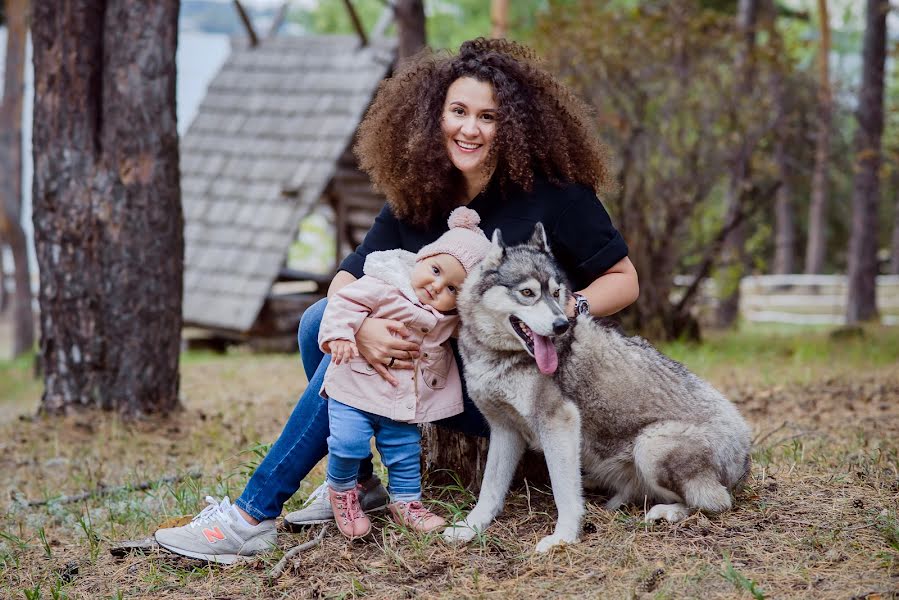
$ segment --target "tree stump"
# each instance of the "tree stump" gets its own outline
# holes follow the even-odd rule
[[[422,438],[422,451],[423,473],[429,485],[448,486],[458,484],[475,493],[479,492],[486,463],[488,444],[487,438],[473,436],[428,424],[423,427]],[[525,480],[532,485],[549,485],[549,478],[543,453],[528,450],[519,463],[513,483],[513,488],[522,485]]]

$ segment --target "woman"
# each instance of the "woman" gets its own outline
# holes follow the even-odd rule
[[[553,252],[578,294],[567,309],[604,317],[632,304],[638,294],[637,274],[627,255],[627,246],[613,226],[596,193],[610,182],[605,153],[592,131],[586,106],[539,65],[530,49],[508,41],[478,39],[464,43],[456,56],[422,54],[382,84],[360,128],[355,149],[361,166],[388,200],[360,247],[344,260],[329,289],[328,296],[361,276],[365,257],[372,251],[400,248],[415,252],[444,233],[448,212],[464,204],[481,214],[481,227],[488,236],[498,227],[508,245],[527,241],[537,221],[544,223]],[[309,384],[281,434],[234,505],[207,498],[210,505],[187,526],[157,531],[156,540],[164,547],[187,556],[225,563],[268,549],[276,543],[274,520],[309,471],[327,453],[327,403],[318,395],[329,360],[317,349],[317,337],[325,300],[305,311],[297,336]],[[402,338],[408,335],[403,322],[367,318],[357,335],[358,350],[380,376],[394,384],[417,359],[418,346]],[[359,475],[361,508],[370,511],[386,503],[386,492],[373,474],[370,459],[361,464]],[[319,489],[302,510],[285,517],[289,525],[304,525],[333,519],[327,498]],[[487,435],[484,420],[465,394],[465,413],[436,423],[468,433]]]

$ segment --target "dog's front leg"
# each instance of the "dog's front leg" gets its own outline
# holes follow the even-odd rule
[[[558,517],[554,533],[541,539],[536,546],[536,552],[545,552],[557,545],[564,543],[573,543],[578,541],[584,512],[583,491],[581,479],[581,424],[579,411],[573,403],[564,402],[556,414],[545,422],[539,433],[551,481],[554,499],[558,513]]]
[[[487,460],[478,501],[464,521],[453,524],[442,533],[446,541],[469,541],[486,528],[501,510],[518,463],[525,449],[525,440],[517,431],[503,426],[491,426]]]

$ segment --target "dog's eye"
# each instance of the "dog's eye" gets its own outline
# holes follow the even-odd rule
[[[557,290],[552,293],[552,296],[555,298],[559,298],[560,292],[561,291],[557,289]]]
[[[524,289],[519,292],[524,296],[527,297],[531,297],[535,294],[532,290],[528,289]]]

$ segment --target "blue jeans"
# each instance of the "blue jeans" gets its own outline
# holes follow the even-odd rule
[[[253,474],[235,504],[258,520],[272,519],[280,515],[284,504],[299,488],[300,484],[309,472],[327,453],[327,441],[329,434],[327,403],[319,394],[330,357],[322,353],[318,346],[318,334],[326,303],[324,299],[309,307],[303,314],[298,331],[299,348],[308,383],[280,435]],[[488,436],[488,427],[483,417],[468,397],[463,379],[463,397],[465,410],[462,414],[439,421],[435,424],[472,435]],[[362,482],[371,476],[373,469],[370,456],[360,463],[358,478]],[[457,363],[461,372],[461,363],[453,341]]]
[[[329,485],[337,491],[345,491],[356,486],[360,461],[370,456],[370,441],[373,434],[382,461],[388,469],[389,480],[388,487],[392,501],[412,502],[421,498],[420,432],[417,424],[400,422],[346,405],[332,398],[328,402],[330,435],[328,439],[329,452],[327,478]]]

